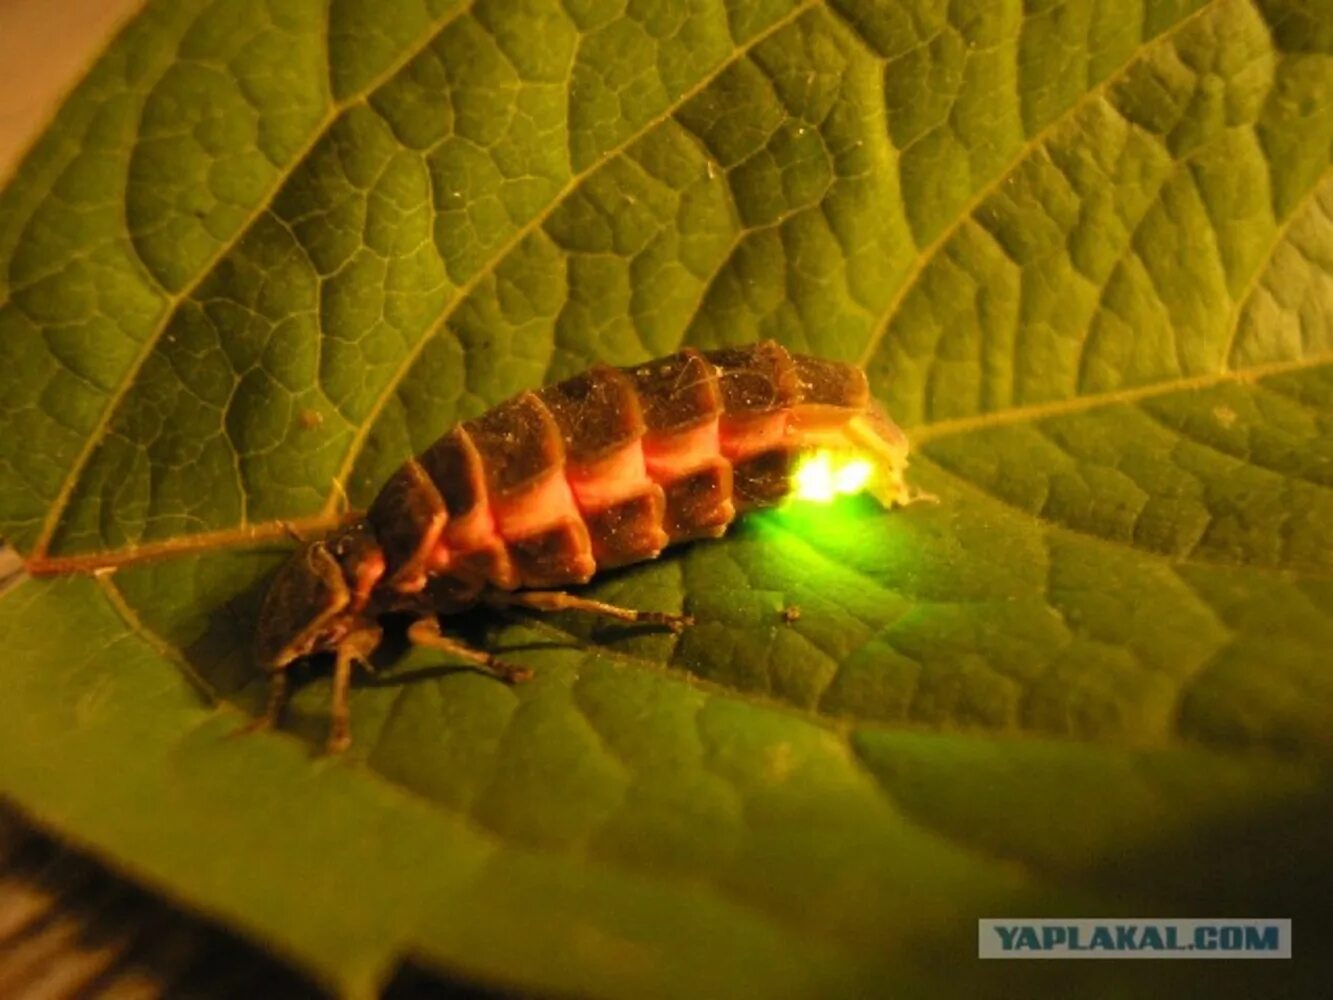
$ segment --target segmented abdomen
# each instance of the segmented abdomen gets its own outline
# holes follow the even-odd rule
[[[788,492],[792,460],[811,435],[867,410],[869,395],[864,374],[853,366],[792,354],[772,341],[746,347],[706,352],[690,350],[627,369],[599,365],[572,379],[520,396],[454,428],[422,454],[404,464],[379,493],[366,516],[384,556],[375,562],[375,580],[361,580],[360,591],[376,585],[403,594],[417,593],[434,577],[462,597],[486,584],[505,589],[555,587],[588,581],[598,569],[653,558],[669,543],[722,534],[740,510],[776,502]]]

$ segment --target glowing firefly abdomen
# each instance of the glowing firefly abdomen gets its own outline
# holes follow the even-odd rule
[[[453,429],[423,454],[405,464],[383,489],[368,511],[369,525],[381,547],[384,571],[376,586],[404,594],[418,593],[431,577],[450,577],[455,595],[485,588],[549,588],[585,582],[600,568],[651,559],[670,543],[721,535],[740,511],[778,503],[796,488],[813,500],[864,488],[877,472],[876,492],[885,503],[897,499],[907,445],[900,432],[873,407],[864,374],[854,366],[791,354],[772,341],[703,353],[692,349],[624,370],[600,365],[564,382],[517,397]],[[811,454],[829,471],[812,490],[798,463]]]

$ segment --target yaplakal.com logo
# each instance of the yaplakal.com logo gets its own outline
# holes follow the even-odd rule
[[[979,957],[1022,959],[1114,958],[1281,959],[1291,958],[1291,919],[1034,919],[1000,918],[979,920]]]

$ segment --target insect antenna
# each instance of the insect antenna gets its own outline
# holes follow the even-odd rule
[[[680,367],[672,385],[669,395],[674,396],[707,380],[707,373],[706,368],[695,376],[695,369],[707,364],[700,356],[690,355]]]

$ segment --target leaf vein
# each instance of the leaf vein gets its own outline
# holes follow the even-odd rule
[[[464,305],[473,291],[519,246],[545,224],[559,206],[608,160],[621,153],[641,137],[674,117],[678,108],[713,83],[719,75],[765,40],[783,29],[820,4],[824,0],[804,0],[793,10],[757,35],[709,74],[676,98],[668,108],[648,120],[599,159],[571,176],[545,207],[520,227],[498,248],[497,252],[468,279],[445,305],[442,315],[433,328],[417,339],[375,400],[353,438],[347,454],[335,478],[339,484],[346,482],[383,410],[429,344],[445,329],[456,310]],[[324,513],[330,512],[337,499],[336,489],[325,504]]]
[[[1200,389],[1222,384],[1255,382],[1268,377],[1318,368],[1333,364],[1333,353],[1310,356],[1301,360],[1277,362],[1242,370],[1231,370],[1187,377],[1100,393],[1024,405],[977,415],[952,419],[904,428],[917,446],[971,432],[1059,416],[1191,390]]]
[[[349,107],[359,102],[364,94],[377,88],[389,80],[415,57],[431,45],[445,27],[464,12],[452,7],[448,13],[436,19],[429,27],[422,42],[406,50],[378,76],[368,82],[363,90],[339,103],[331,105],[322,121],[313,128],[307,142],[292,157],[289,170],[276,174],[270,187],[229,239],[220,241],[214,253],[202,266],[197,277],[177,294],[164,298],[160,320],[146,337],[116,389],[112,392],[52,501],[31,551],[32,556],[39,559],[46,554],[75,488],[143,367],[174,318],[181,303],[192,297],[222,259],[236,247],[255,222],[267,212],[281,187],[327,134],[330,127]],[[135,258],[143,265],[136,249]]]
[[[1333,162],[1320,175],[1275,229],[1270,245],[1248,280],[1246,286],[1236,298],[1228,326],[1228,334],[1220,356],[1220,363],[1224,371],[1234,369],[1232,361],[1246,309],[1261,285],[1263,279],[1269,272],[1279,248],[1285,242],[1292,227],[1303,218],[1306,211],[1319,205],[1319,197],[1325,185],[1333,181]]]
[[[1141,60],[1146,49],[1163,43],[1227,0],[1208,0],[1203,5],[1160,34],[1138,46],[1132,56],[1050,121],[1022,145],[1013,158],[960,207],[953,223],[943,229],[916,257],[887,306],[879,323],[872,331],[857,363],[864,368],[869,364],[906,298],[927,266],[986,201],[998,191],[1007,179],[1072,117],[1091,102],[1100,99],[1107,90]]]
[[[1012,500],[989,489],[937,460],[926,459],[935,468],[971,492],[1025,516],[1032,517],[1049,530],[1119,549],[1130,547],[1136,552],[1154,558],[1172,566],[1193,566],[1214,570],[1220,569],[1231,570],[1243,569],[1249,573],[1260,573],[1285,579],[1333,580],[1333,572],[1315,572],[1305,567],[1295,568],[1277,567],[1251,563],[1240,564],[1200,558],[1192,552],[1182,556],[1142,547],[1133,546],[1045,517],[1039,517],[1015,504]]]

